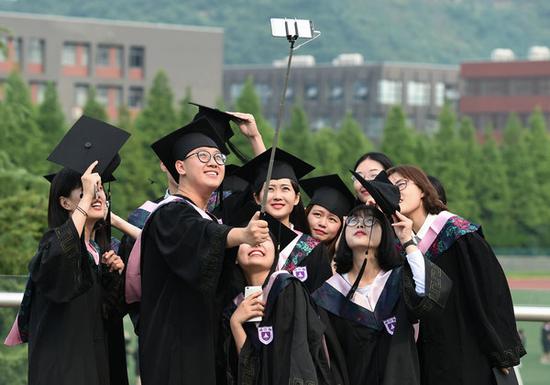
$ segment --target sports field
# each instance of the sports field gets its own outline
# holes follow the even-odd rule
[[[541,322],[524,322],[517,323],[518,330],[523,330],[525,337],[527,354],[522,360],[522,364],[520,370],[524,385],[550,385],[550,365],[544,365],[540,363],[540,358],[542,353],[541,336]],[[520,274],[515,273],[509,276],[509,282],[515,306],[516,305],[550,306],[550,273],[546,274],[539,272],[535,274],[526,273]]]

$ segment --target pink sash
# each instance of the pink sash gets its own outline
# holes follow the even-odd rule
[[[422,253],[424,255],[436,238],[439,233],[443,228],[449,219],[457,215],[447,211],[443,211],[438,214],[436,218],[430,226],[426,234],[421,240],[418,245],[418,247]]]
[[[129,256],[126,270],[125,293],[125,299],[128,304],[139,302],[141,298],[141,232],[133,246]],[[147,202],[140,208],[145,208],[148,212],[151,208],[151,213],[144,224],[144,227],[154,211],[158,210],[163,205],[176,201],[186,202],[196,210],[203,218],[211,220],[213,219],[204,211],[187,200],[180,197],[172,195],[155,205],[153,202]],[[148,203],[152,204],[147,206],[147,208],[143,207]]]

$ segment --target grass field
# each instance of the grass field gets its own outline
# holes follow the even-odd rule
[[[523,357],[520,370],[523,380],[524,385],[546,385],[550,384],[550,365],[543,365],[539,362],[542,353],[541,338],[541,327],[542,323],[538,322],[524,322],[518,322],[518,329],[523,330],[526,337],[526,345],[527,355]],[[514,305],[527,305],[550,306],[550,291],[536,290],[512,290]]]

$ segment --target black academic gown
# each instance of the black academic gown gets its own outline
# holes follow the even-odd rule
[[[325,350],[325,326],[319,317],[307,292],[299,280],[286,273],[279,273],[269,293],[263,318],[258,327],[271,327],[272,340],[267,344],[260,342],[257,328],[254,322],[249,322],[244,325],[247,337],[240,354],[237,354],[233,338],[229,329],[229,320],[236,306],[225,313],[227,367],[228,385],[268,385],[313,384],[317,385],[332,384],[341,384],[342,374],[338,372],[337,359],[334,365],[330,364]]]
[[[350,385],[420,385],[420,371],[414,337],[413,323],[430,313],[439,311],[443,308],[452,284],[440,269],[426,261],[426,293],[423,297],[416,294],[409,264],[393,269],[388,278],[373,312],[347,299],[346,296],[351,286],[347,283],[343,294],[327,282],[312,295],[318,306],[326,310],[331,324],[338,338],[346,359]],[[343,282],[343,278],[337,277]]]
[[[144,227],[142,234],[141,265],[142,293],[140,307],[139,340],[141,377],[143,385],[184,384],[199,384],[210,385],[216,383],[216,350],[218,345],[218,334],[221,317],[219,285],[224,264],[228,263],[224,258],[226,240],[230,227],[202,217],[192,206],[185,202],[176,201],[165,205],[156,210]]]
[[[26,289],[22,307],[18,317],[19,328],[24,340],[28,338],[29,385],[54,385],[110,385],[109,361],[117,359],[108,355],[109,343],[105,329],[105,316],[110,313],[105,299],[120,286],[119,274],[108,272],[104,265],[97,266],[89,254],[71,219],[59,227],[48,231],[42,238],[37,252],[30,263],[30,278]]]
[[[310,294],[311,293],[318,289],[327,279],[331,277],[333,273],[330,260],[330,254],[326,245],[321,242],[319,242],[310,252],[301,256],[298,260],[297,267],[305,268],[307,272],[307,279],[302,282]],[[286,270],[299,277],[295,267],[290,267]],[[291,257],[293,253],[299,251],[299,244],[291,251]],[[307,236],[312,240],[314,239],[310,236]]]
[[[422,383],[426,385],[485,385],[493,383],[492,367],[509,367],[519,364],[519,360],[525,353],[516,328],[512,301],[505,275],[494,253],[477,228],[457,216],[460,229],[449,221],[434,242],[426,255],[448,275],[453,282],[453,288],[444,312],[430,314],[420,322],[419,348],[422,372]]]

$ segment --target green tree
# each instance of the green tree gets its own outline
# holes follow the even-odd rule
[[[46,86],[43,102],[39,105],[37,115],[37,123],[39,128],[42,132],[42,136],[47,147],[53,149],[56,144],[61,140],[66,131],[66,122],[62,107],[58,99],[57,91],[54,82],[48,82]]]
[[[510,246],[511,219],[508,214],[510,203],[510,188],[505,168],[502,159],[500,151],[495,142],[492,128],[488,127],[485,133],[485,141],[482,148],[482,154],[479,165],[477,168],[477,176],[474,188],[476,192],[475,197],[480,203],[480,211],[481,223],[486,237],[493,246]]]
[[[150,147],[153,142],[180,127],[176,116],[173,93],[170,87],[168,78],[165,72],[159,71],[156,75],[147,96],[144,108],[137,117],[130,131],[132,135],[121,151],[121,156],[123,160],[123,166],[115,173],[119,182],[112,186],[113,210],[123,216],[137,207],[147,199],[155,199],[163,193],[167,186],[166,175],[160,171],[159,160]]]
[[[127,131],[132,131],[133,125],[132,117],[130,111],[126,105],[121,105],[118,110],[118,119],[116,124],[117,126],[118,127]]]
[[[534,190],[538,190],[538,182],[531,158],[527,131],[521,124],[516,114],[511,114],[504,131],[502,152],[505,163],[508,179],[513,188],[511,188],[511,197],[507,213],[511,220],[513,232],[509,235],[512,245],[527,247],[539,245],[540,227],[545,220],[540,209],[545,203],[540,195]],[[527,190],[524,186],[529,186]]]
[[[83,115],[84,115],[103,121],[107,121],[108,119],[106,111],[104,106],[96,100],[96,90],[94,86],[88,88],[87,98],[86,102],[83,108]]]
[[[314,164],[316,167],[312,175],[318,176],[342,172],[343,167],[340,164],[341,149],[338,144],[338,134],[331,128],[322,128],[313,135],[314,151]],[[350,168],[354,166],[351,164]],[[342,175],[345,177],[349,175]]]
[[[20,166],[37,173],[41,173],[48,169],[44,160],[47,157],[49,148],[44,144],[44,139],[40,131],[36,122],[36,111],[32,104],[28,87],[21,77],[19,73],[14,72],[10,74],[5,83],[5,98],[3,102],[0,106],[0,120],[2,123],[0,126],[2,141],[0,149],[5,151],[13,161],[16,166]]]
[[[271,147],[273,139],[274,130],[262,114],[262,109],[261,102],[255,89],[252,77],[248,77],[240,94],[235,103],[234,111],[249,113],[254,115],[258,129],[267,148]],[[248,140],[244,135],[241,135],[237,128],[235,137],[231,139],[232,143],[236,145],[238,149],[248,157],[253,158],[253,153]],[[234,162],[239,163],[233,155],[230,158],[230,162]]]
[[[365,153],[373,150],[373,146],[363,132],[358,122],[353,117],[349,111],[345,116],[337,135],[337,142],[339,146],[340,159],[339,166],[339,173],[343,180],[346,181],[350,180],[350,174],[349,170],[353,168],[357,160]]]
[[[537,184],[530,191],[531,195],[535,195],[539,197],[544,204],[539,208],[541,217],[546,218],[540,222],[539,235],[540,233],[540,242],[547,246],[550,246],[550,221],[547,220],[550,218],[550,205],[547,203],[550,202],[550,137],[548,133],[544,116],[541,110],[537,107],[531,116],[528,123],[529,127],[529,131],[526,138],[530,157],[530,166],[534,171]]]
[[[179,123],[181,127],[191,122],[198,110],[196,106],[189,104],[192,100],[192,96],[191,89],[187,86],[184,98],[180,102],[179,119]]]
[[[295,104],[292,110],[290,123],[282,131],[280,137],[280,147],[289,152],[300,157],[307,162],[313,163],[315,161],[314,146],[312,135],[309,126],[309,121],[306,113],[301,104]]]
[[[404,112],[400,106],[394,106],[389,110],[384,128],[381,150],[396,164],[412,164],[416,163],[416,156],[415,152],[416,146],[415,134],[411,128],[407,126]]]

